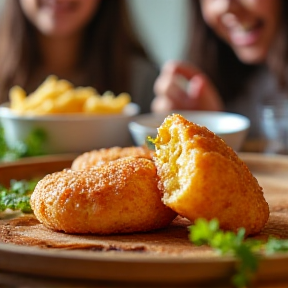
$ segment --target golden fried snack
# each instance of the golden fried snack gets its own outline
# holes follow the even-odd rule
[[[218,218],[221,229],[236,231],[241,227],[246,228],[246,235],[258,233],[263,228],[269,217],[269,207],[264,198],[262,189],[247,167],[239,158],[235,152],[220,138],[206,128],[188,121],[177,113],[167,117],[158,129],[158,133],[155,143],[156,154],[154,160],[160,180],[159,185],[164,191],[163,202],[178,213],[192,221],[200,217],[209,219]]]
[[[156,168],[152,161],[144,158],[126,157],[113,161],[101,166],[79,171],[67,170],[50,174],[40,180],[31,196],[31,206],[37,219],[47,227],[57,231],[63,231],[69,233],[92,233],[103,234],[126,233],[153,230],[167,226],[176,216],[176,213],[164,205],[161,200],[162,194],[157,187],[158,177],[156,172]]]
[[[126,147],[122,148],[120,147],[104,148],[84,153],[80,155],[74,160],[72,164],[71,169],[76,170],[80,170],[89,168],[94,166],[98,166],[108,162],[114,160],[125,157],[131,156],[139,158],[143,158],[152,159],[155,151],[149,149],[146,147],[136,147],[132,146],[130,147]]]

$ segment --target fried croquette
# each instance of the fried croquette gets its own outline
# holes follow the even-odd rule
[[[154,151],[149,149],[145,146],[141,147],[136,147],[132,146],[130,147],[123,147],[125,148],[117,147],[105,148],[84,153],[80,155],[74,160],[72,164],[71,169],[76,170],[80,170],[89,168],[94,166],[98,166],[110,161],[125,157],[131,156],[135,157],[142,158],[152,159],[154,155]]]
[[[193,222],[198,218],[212,219],[217,218],[222,229],[236,231],[241,227],[246,228],[246,235],[258,233],[263,228],[269,217],[269,207],[264,197],[262,189],[259,185],[257,180],[251,173],[246,165],[228,145],[219,137],[205,127],[190,122],[178,114],[173,114],[165,118],[164,122],[158,129],[158,134],[155,140],[156,153],[154,160],[160,180],[159,185],[164,192],[163,202],[176,212]]]
[[[158,179],[155,166],[152,160],[142,158],[126,157],[104,164],[104,165],[81,171],[65,170],[48,175],[39,181],[34,191],[31,196],[31,206],[37,219],[49,228],[58,231],[63,231],[67,233],[86,233],[107,234],[141,232],[153,230],[165,227],[178,215],[172,210],[164,205],[161,200],[162,194],[157,187]]]

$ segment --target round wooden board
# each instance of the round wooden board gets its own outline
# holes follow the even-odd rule
[[[100,280],[113,282],[146,283],[172,283],[183,284],[228,282],[235,268],[235,261],[228,257],[212,257],[208,255],[182,256],[154,253],[107,251],[109,252],[86,250],[47,249],[10,244],[0,243],[0,271],[6,271],[24,273],[52,277],[58,277],[70,279]],[[285,237],[288,232],[288,156],[265,156],[260,154],[240,153],[240,157],[245,162],[264,189],[266,199],[274,208],[272,226],[276,223],[277,229],[283,229]],[[69,167],[76,155],[62,155],[58,156],[51,156],[22,160],[17,162],[0,165],[0,183],[9,183],[10,179],[26,179],[43,175]],[[282,279],[288,282],[288,254],[278,254],[261,260],[257,276],[258,281],[262,282]]]

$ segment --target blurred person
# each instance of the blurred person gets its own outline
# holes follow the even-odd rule
[[[148,112],[154,95],[153,90],[153,84],[158,72],[155,64],[149,61],[147,55],[132,30],[125,0],[39,0],[10,0],[5,3],[0,20],[0,104],[8,100],[9,89],[15,85],[21,86],[28,94],[34,91],[49,75],[53,74],[62,79],[66,79],[76,86],[92,86],[101,94],[108,90],[117,95],[123,92],[127,92],[131,95],[132,101],[140,105],[142,112]]]
[[[251,122],[249,138],[257,140],[260,136],[260,119],[258,114],[261,103],[266,97],[271,96],[277,99],[287,98],[288,73],[287,69],[288,63],[288,1],[282,0],[191,0],[192,18],[192,39],[189,62],[170,61],[163,65],[161,73],[155,83],[154,88],[156,96],[152,104],[152,110],[157,112],[183,109],[225,111],[237,113],[247,116]]]

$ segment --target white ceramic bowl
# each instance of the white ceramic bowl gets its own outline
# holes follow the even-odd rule
[[[222,112],[198,111],[173,111],[173,113],[181,114],[183,117],[190,121],[206,127],[219,136],[231,147],[236,151],[239,151],[247,135],[250,125],[249,119],[244,116],[232,113]],[[163,121],[168,114],[143,114],[135,117],[129,124],[129,129],[135,144],[140,146],[146,143],[148,135],[155,138],[157,134],[157,129],[163,122]]]
[[[12,146],[19,141],[24,141],[27,137],[34,129],[39,128],[43,129],[48,137],[43,147],[44,153],[48,154],[69,153],[80,153],[97,149],[116,146],[124,147],[125,146],[133,145],[133,141],[128,129],[128,124],[132,119],[132,117],[138,114],[140,110],[138,105],[134,103],[129,103],[125,108],[123,114],[99,115],[86,115],[82,114],[33,116],[19,116],[14,113],[5,105],[0,106],[0,123],[3,127],[5,132],[5,139],[8,145]]]

